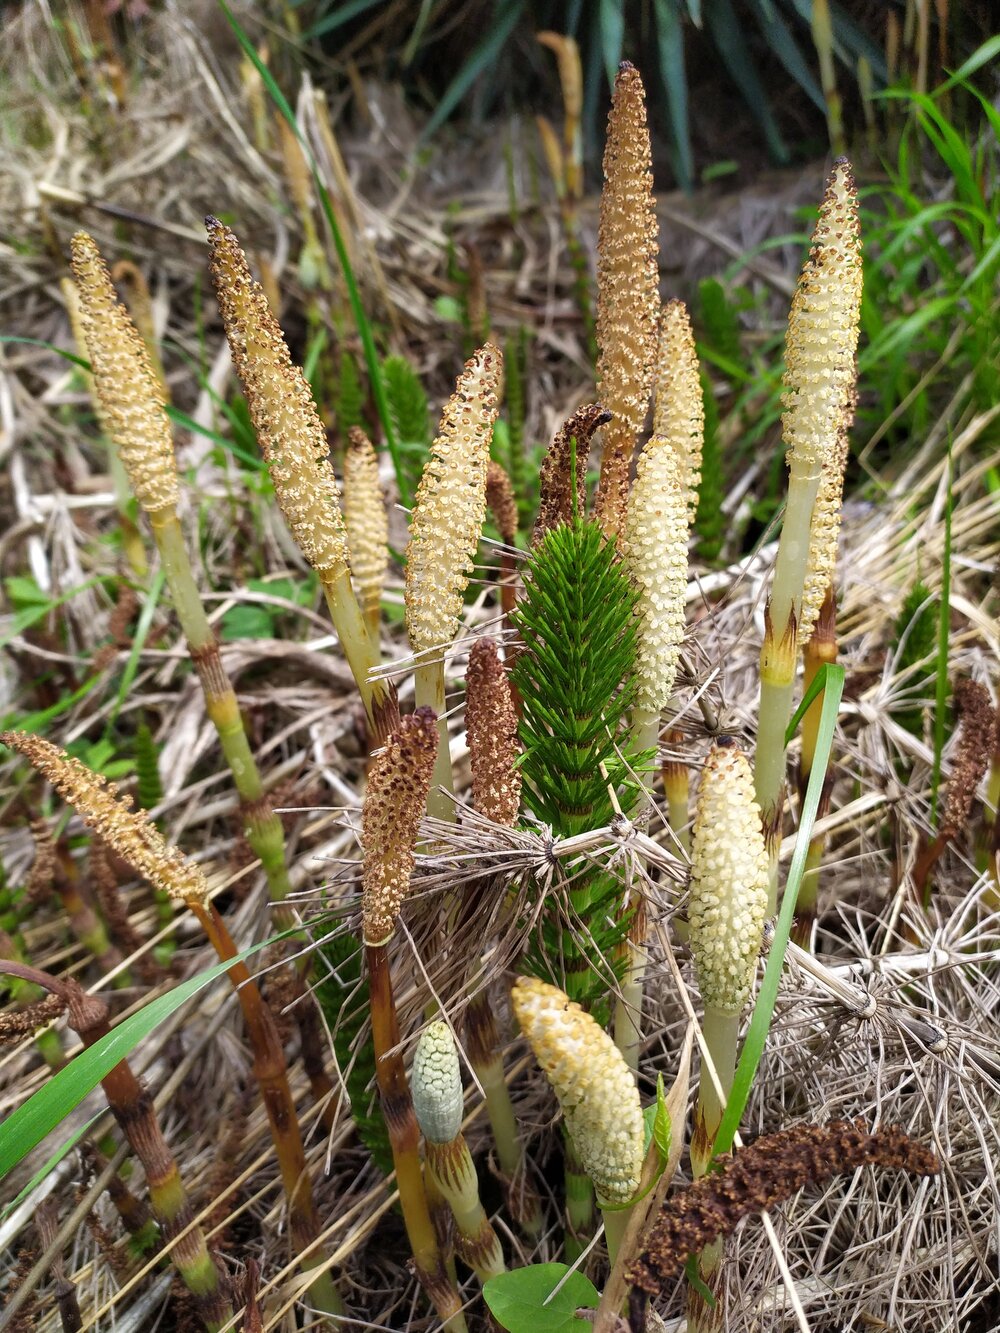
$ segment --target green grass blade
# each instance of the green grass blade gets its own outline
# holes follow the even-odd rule
[[[942,585],[938,631],[933,738],[933,757],[930,784],[931,789],[930,822],[932,828],[936,828],[942,757],[946,736],[949,687],[950,591],[952,544],[952,503],[953,465],[951,440],[949,440],[947,465],[948,471],[948,483],[945,495],[944,518],[944,547],[942,565]]]
[[[826,104],[821,88],[814,75],[810,66],[781,15],[773,5],[761,0],[750,0],[750,6],[754,13],[759,27],[769,46],[789,74],[821,112],[826,113]]]
[[[408,503],[409,499],[399,446],[389,411],[378,353],[371,324],[364,310],[354,273],[329,195],[321,179],[310,146],[301,131],[293,110],[248,36],[224,0],[217,0],[242,49],[259,74],[270,97],[285,119],[301,145],[310,169],[332,238],[347,290],[355,326],[362,343],[370,385],[403,503]]]
[[[14,1199],[0,1210],[0,1221],[6,1218],[27,1198],[73,1149],[77,1144],[89,1131],[101,1116],[102,1112],[97,1112],[91,1118],[74,1130],[66,1140],[59,1146],[39,1169]]]
[[[0,1124],[0,1181],[19,1164],[97,1085],[101,1080],[159,1025],[191,998],[223,975],[238,961],[243,961],[275,941],[268,939],[252,946],[226,962],[222,962],[156,998],[118,1025],[92,1046],[79,1054]]]
[[[340,6],[331,13],[316,22],[302,34],[301,41],[307,43],[327,34],[382,2],[382,0],[348,0],[348,2]]]
[[[601,47],[602,59],[609,85],[613,87],[622,55],[624,40],[624,7],[619,0],[600,0],[598,19],[598,38]]]
[[[744,1042],[733,1085],[714,1144],[713,1153],[716,1157],[728,1151],[738,1129],[765,1046],[778,993],[781,974],[800,887],[805,870],[812,832],[830,759],[837,717],[844,689],[845,669],[839,665],[827,664],[824,701],[817,736],[816,750],[800,818],[793,855],[774,935],[756,1004]]]
[[[781,164],[786,164],[790,159],[789,151],[781,135],[756,68],[747,55],[747,46],[741,23],[730,0],[715,0],[705,10],[706,25],[722,62],[739,89],[748,107],[760,126],[772,157]]]
[[[674,0],[654,0],[660,77],[666,96],[672,132],[674,165],[679,185],[687,192],[693,188],[694,168],[688,109],[688,98],[683,29]]]
[[[484,37],[474,49],[446,89],[420,137],[420,144],[425,143],[449,117],[457,105],[472,86],[497,60],[501,51],[520,19],[525,7],[524,0],[516,0],[502,6]]]

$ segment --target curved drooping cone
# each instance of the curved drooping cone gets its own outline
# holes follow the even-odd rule
[[[373,636],[378,634],[381,599],[389,560],[388,539],[388,518],[380,481],[377,455],[371,441],[360,427],[351,427],[348,432],[348,441],[343,463],[344,479],[344,517],[347,530],[351,572],[369,631]]]
[[[593,1182],[601,1203],[627,1203],[638,1189],[644,1146],[643,1116],[635,1081],[618,1048],[597,1021],[556,987],[537,978],[519,977],[512,990],[512,1003],[519,1023],[556,1095],[581,1164]]]
[[[664,304],[660,322],[656,375],[653,435],[667,441],[677,457],[688,510],[689,527],[693,525],[697,510],[705,425],[704,401],[694,336],[685,302],[675,299]]]
[[[425,1166],[454,1215],[457,1231],[455,1242],[457,1252],[483,1282],[506,1270],[499,1240],[480,1201],[478,1178],[461,1126],[463,1111],[463,1092],[458,1052],[450,1029],[446,1023],[437,1021],[430,1023],[421,1036],[415,1052],[411,1079],[415,1112],[425,1140]]]
[[[624,519],[632,454],[647,413],[653,377],[659,309],[657,249],[658,237],[644,89],[637,69],[624,61],[618,71],[608,124],[598,242],[597,281],[598,398],[614,417],[605,430],[595,514],[608,536],[618,532]]]
[[[370,727],[378,740],[385,736],[397,717],[393,691],[384,681],[371,677],[380,665],[378,646],[372,642],[350,581],[347,530],[340,507],[337,481],[330,461],[325,430],[304,374],[292,361],[281,330],[260,284],[255,281],[235,234],[215,218],[206,218],[211,254],[211,272],[234,364],[242,385],[258,441],[268,467],[282,513],[307,562],[317,571],[334,624],[364,703]]]
[[[80,303],[80,319],[96,388],[102,404],[102,425],[114,443],[140,506],[148,513],[174,508],[180,498],[171,429],[162,384],[150,361],[147,346],[117,296],[109,272],[93,237],[78,231],[71,240],[72,265]]]
[[[445,705],[444,655],[458,632],[465,596],[486,514],[486,490],[492,432],[499,408],[503,361],[500,350],[488,342],[468,361],[446,406],[416,493],[406,557],[405,605],[408,636],[416,659],[415,690],[417,705],[431,707],[439,718],[439,754],[428,810],[437,818],[454,819],[454,807],[448,795],[453,787]]]
[[[777,870],[785,787],[785,734],[791,713],[800,617],[809,616],[810,631],[829,585],[836,546],[836,526],[847,433],[854,409],[862,279],[858,202],[849,162],[839,159],[828,180],[809,254],[794,294],[787,327],[783,431],[789,469],[788,493],[761,651],[761,689],[755,769],[755,789],[762,813],[770,858],[769,909],[777,907]],[[803,594],[811,564],[809,599],[804,607]],[[825,497],[822,505],[816,505],[822,486]]]

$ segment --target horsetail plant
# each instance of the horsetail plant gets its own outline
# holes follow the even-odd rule
[[[211,254],[211,270],[234,366],[241,381],[260,448],[266,460],[281,511],[303,555],[318,575],[331,616],[362,699],[372,736],[382,741],[398,715],[392,686],[372,676],[380,665],[379,650],[370,637],[350,580],[347,530],[341,512],[336,478],[329,460],[326,433],[304,375],[293,363],[283,336],[260,284],[253,279],[245,256],[233,232],[213,217],[206,218]]]
[[[608,537],[617,534],[625,519],[632,454],[646,415],[652,387],[659,313],[658,230],[653,193],[650,140],[645,111],[645,94],[639,72],[625,61],[618,70],[608,122],[597,254],[597,386],[600,403],[614,415],[605,430],[595,514]]]
[[[862,277],[857,197],[849,162],[840,158],[829,177],[809,255],[794,293],[787,329],[783,430],[789,470],[788,493],[760,657],[760,699],[754,785],[762,813],[770,863],[769,910],[774,912],[777,902],[778,859],[785,788],[785,733],[790,717],[804,590],[812,549],[829,550],[829,523],[822,515],[816,529],[816,548],[812,540],[817,498],[825,477],[840,466],[854,405]],[[823,597],[811,594],[807,614],[816,614]],[[820,561],[813,557],[817,593],[821,584]]]
[[[282,827],[267,796],[244,729],[235,692],[222,663],[217,639],[205,613],[191,567],[177,513],[179,487],[172,435],[161,381],[152,368],[146,346],[117,297],[106,266],[92,237],[81,231],[71,241],[73,270],[80,299],[82,325],[96,388],[103,407],[103,423],[126,470],[136,499],[147,514],[180,624],[204,692],[206,706],[234,780],[246,823],[248,841],[263,866],[272,900],[280,904],[290,892]],[[292,915],[281,909],[279,924],[291,925]]]
[[[464,1333],[466,1326],[457,1290],[447,1273],[425,1192],[419,1153],[419,1132],[400,1048],[400,1036],[387,947],[394,933],[399,910],[409,888],[420,821],[426,807],[438,746],[437,722],[432,710],[422,707],[402,718],[372,762],[362,810],[361,842],[364,855],[362,909],[362,928],[369,988],[377,1084],[395,1166],[399,1199],[417,1276],[445,1327],[455,1333]]]
[[[459,1057],[451,1031],[446,1023],[434,1020],[422,1033],[415,1052],[411,1077],[415,1114],[425,1141],[425,1167],[453,1213],[456,1226],[455,1247],[460,1258],[472,1268],[482,1283],[506,1270],[501,1244],[480,1201],[478,1178],[461,1126],[464,1102]]]
[[[580,1165],[594,1185],[600,1207],[628,1204],[638,1189],[644,1154],[644,1121],[638,1090],[631,1072],[616,1045],[594,1018],[557,988],[535,977],[518,977],[511,994],[516,1018],[557,1098]],[[618,1224],[624,1214],[604,1213],[611,1261],[615,1258]]]
[[[472,785],[472,802],[476,811],[498,825],[512,827],[518,818],[521,792],[521,777],[517,762],[520,753],[516,710],[512,689],[494,641],[484,637],[476,639],[470,654],[466,678],[466,723]],[[494,1005],[488,985],[480,985],[468,1004],[464,1026],[466,1054],[483,1092],[499,1165],[504,1177],[509,1210],[527,1235],[538,1236],[542,1222],[539,1201],[528,1180],[524,1152],[507,1085]],[[463,915],[471,916],[479,908],[479,896],[471,892],[463,906]],[[480,967],[477,981],[481,982],[485,968]]]
[[[380,481],[377,455],[371,442],[360,426],[348,429],[348,441],[344,456],[344,517],[348,538],[351,572],[369,634],[376,644],[378,640],[382,593],[389,561],[388,538],[388,520]]]
[[[189,907],[197,919],[221,961],[236,960],[238,952],[219,913],[211,903],[208,884],[200,868],[175,847],[168,844],[144,812],[132,810],[130,797],[120,795],[117,787],[39,736],[20,732],[2,732],[0,741],[24,756],[78,812],[83,819],[135,873]],[[236,961],[227,973],[238,999],[254,1055],[253,1072],[261,1094],[288,1203],[291,1242],[305,1272],[311,1275],[308,1294],[318,1308],[328,1314],[343,1313],[343,1304],[328,1271],[311,1274],[324,1261],[315,1246],[319,1228],[294,1100],[289,1087],[284,1054],[273,1017],[245,963]]]
[[[751,996],[767,908],[768,864],[758,805],[754,799],[752,771],[746,757],[730,738],[720,738],[708,753],[702,773],[692,837],[691,896],[689,910],[689,938],[704,1006],[703,1030],[706,1046],[719,1081],[719,1091],[703,1067],[690,1148],[692,1171],[696,1178],[706,1174],[711,1163],[714,1143],[735,1074],[741,1012]],[[720,1255],[710,1250],[702,1255],[701,1275],[708,1278],[716,1269]],[[704,1306],[694,1290],[688,1316],[699,1329]]]
[[[444,655],[459,630],[463,601],[485,520],[487,476],[492,429],[498,413],[502,374],[502,353],[488,342],[468,360],[442,413],[440,425],[418,485],[410,526],[406,558],[405,597],[407,631],[415,659],[415,694],[417,707],[430,707],[437,716],[440,735],[439,750],[427,811],[439,819],[454,820],[454,806],[448,795],[453,787],[445,702]]]

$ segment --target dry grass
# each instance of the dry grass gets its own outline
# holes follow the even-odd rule
[[[766,1233],[753,1221],[738,1233],[727,1259],[733,1330],[990,1329],[996,1312],[1000,1141],[1000,919],[986,906],[971,844],[960,841],[939,863],[930,911],[915,904],[908,876],[929,823],[931,751],[894,718],[914,697],[887,648],[892,623],[917,572],[933,593],[941,591],[947,439],[954,455],[950,676],[1000,680],[993,571],[998,557],[996,502],[984,489],[986,417],[972,418],[956,386],[908,466],[877,478],[879,499],[851,501],[844,524],[838,628],[849,682],[835,746],[837,767],[820,906],[818,961],[791,951],[768,1049],[745,1122],[751,1132],[840,1117],[897,1123],[939,1153],[945,1169],[935,1181],[883,1180],[864,1171],[787,1205],[774,1220],[800,1314]],[[220,394],[229,380],[228,354],[213,309],[199,307],[207,273],[201,215],[228,212],[279,274],[293,335],[303,294],[292,272],[300,231],[284,199],[277,156],[254,147],[233,75],[237,63],[226,32],[203,33],[181,5],[168,4],[143,26],[146,66],[126,118],[96,103],[83,115],[73,67],[40,6],[7,21],[0,145],[0,328],[71,346],[57,284],[68,234],[83,221],[110,255],[128,254],[151,278],[175,402],[206,428],[219,424],[211,393],[195,386],[192,362]],[[556,209],[534,203],[528,130],[514,137],[512,153],[524,209],[511,226],[501,153],[480,143],[438,150],[419,171],[407,170],[417,128],[389,91],[368,88],[366,110],[344,135],[362,230],[354,234],[367,307],[408,353],[439,403],[461,362],[460,335],[442,336],[433,301],[447,291],[447,235],[474,240],[483,260],[491,317],[499,330],[534,329],[527,438],[541,440],[590,392]],[[120,643],[99,671],[92,660],[109,638],[114,550],[99,538],[115,527],[113,499],[101,445],[80,423],[87,402],[64,362],[41,347],[0,346],[0,455],[6,467],[0,566],[58,597],[92,582],[27,632],[6,618],[9,650],[0,672],[4,712],[44,707],[47,675],[60,695],[98,680],[44,729],[63,744],[102,735],[132,643]],[[545,833],[490,825],[463,805],[458,826],[434,824],[403,925],[396,996],[410,1044],[430,992],[459,1017],[468,959],[491,932],[507,887],[527,898],[529,880],[560,892],[586,858],[622,857],[648,892],[656,944],[648,987],[646,1079],[673,1075],[683,1027],[699,1006],[689,961],[665,945],[669,917],[683,902],[683,874],[659,814],[561,846]],[[282,787],[297,906],[306,919],[338,909],[315,933],[358,923],[358,798],[363,775],[356,695],[320,612],[296,606],[280,641],[240,640],[223,646],[263,771]],[[204,992],[135,1052],[207,1228],[233,1275],[252,1257],[260,1263],[267,1329],[288,1328],[302,1281],[286,1249],[281,1191],[261,1109],[247,1093],[248,1059],[234,997],[220,985]],[[156,817],[211,876],[241,947],[268,934],[266,895],[234,821],[237,805],[173,620],[159,608],[119,718],[155,718],[166,794]],[[345,1110],[327,1133],[298,1066],[293,1076],[328,1252],[351,1308],[391,1330],[430,1327],[423,1302],[403,1266],[405,1246],[390,1192],[356,1143]],[[23,1207],[0,1223],[0,1253],[35,1245],[30,1218],[42,1193],[59,1201],[61,1230],[19,1291],[39,1297],[29,1327],[58,1327],[44,1270],[60,1252],[90,1328],[184,1327],[182,1308],[156,1264],[139,1268],[106,1241],[117,1225],[102,1192],[111,1167],[84,1168],[71,1153]],[[682,718],[695,762],[707,748],[704,712],[752,736],[764,594],[774,549],[767,544],[749,558],[691,582]],[[247,472],[196,434],[179,433],[189,535],[197,533],[217,622],[229,607],[262,600],[242,586],[259,550],[265,572],[301,571],[273,509],[250,490]],[[41,904],[24,928],[31,959],[105,993],[112,979],[99,974],[53,903]],[[519,1116],[541,1175],[556,1143],[551,1104],[519,1045],[509,1062]],[[24,768],[2,769],[0,847],[9,884],[24,882],[35,854],[20,802]],[[820,171],[789,186],[782,204],[739,200],[723,250],[787,228],[786,209],[814,194]],[[713,231],[675,200],[662,208],[686,280],[713,264]],[[431,949],[444,893],[489,883],[475,937]],[[29,1043],[0,1053],[0,1114],[18,1104],[49,1076]],[[468,636],[498,628],[493,564],[466,614]],[[784,302],[798,255],[777,251],[755,266],[760,281]],[[209,963],[194,928],[179,919],[176,975],[190,975]],[[152,949],[154,905],[144,885],[126,887],[130,921]],[[114,993],[118,1018],[171,986],[174,975]],[[525,1259],[557,1256],[556,1210],[534,1257],[508,1231],[504,1244]],[[474,1088],[465,1132],[479,1162],[488,1147]],[[491,977],[511,966],[520,940],[504,937],[487,961]],[[401,633],[391,633],[402,700],[411,691]],[[40,1151],[1,1191],[10,1198],[44,1159]],[[669,1329],[680,1328],[680,1289],[660,1305]],[[459,691],[451,722],[457,756],[464,754]],[[754,477],[741,477],[726,502],[732,514]],[[897,779],[898,755],[914,766],[906,784]],[[72,1119],[103,1112],[93,1095]],[[401,602],[398,567],[387,600]]]

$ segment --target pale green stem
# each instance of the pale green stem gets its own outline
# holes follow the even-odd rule
[[[612,1267],[616,1261],[622,1238],[629,1220],[631,1210],[627,1208],[615,1209],[605,1209],[602,1204],[602,1214],[605,1230],[605,1237],[610,1263]],[[598,1200],[600,1206],[602,1201]]]
[[[450,796],[454,789],[446,711],[444,664],[443,658],[426,656],[417,659],[415,670],[415,702],[417,707],[428,706],[434,711],[438,719],[439,743],[427,806],[428,815],[452,823],[455,819],[455,805]]]
[[[381,744],[396,721],[394,699],[391,687],[383,680],[371,677],[381,666],[379,646],[369,633],[350,580],[349,573],[345,570],[334,578],[321,580],[325,599],[342,647],[362,699],[369,725],[376,743]]]
[[[282,902],[290,891],[283,833],[280,821],[270,806],[244,728],[235,693],[222,665],[217,640],[204,610],[190,564],[176,511],[172,507],[150,513],[150,522],[176,612],[203,687],[208,715],[215,726],[244,811],[247,841],[260,860],[267,879],[270,897],[275,902]]]
[[[760,698],[755,766],[755,791],[762,815],[770,862],[769,914],[776,912],[778,867],[781,839],[781,821],[785,787],[785,734],[791,714],[796,661],[796,620],[799,612],[807,564],[812,513],[821,478],[819,463],[806,464],[794,456],[790,465],[787,503],[777,555],[760,668]]]
[[[580,1163],[570,1136],[564,1132],[564,1174],[567,1227],[565,1235],[565,1255],[567,1262],[572,1264],[583,1252],[594,1228],[594,1192],[592,1183]]]
[[[634,922],[626,942],[628,961],[615,1006],[614,1025],[614,1040],[634,1075],[637,1075],[642,1042],[641,1017],[647,954],[645,943],[646,915],[643,904],[639,903],[635,908]],[[653,749],[654,754],[652,771],[642,774],[645,796],[651,800],[660,722],[659,714],[636,708],[632,720],[632,742],[634,751],[641,754]]]

